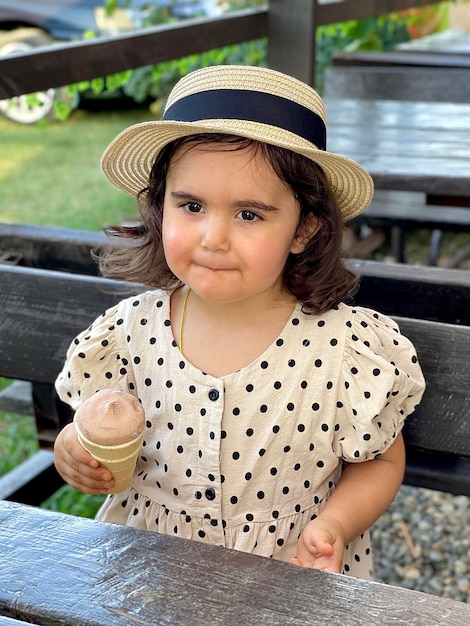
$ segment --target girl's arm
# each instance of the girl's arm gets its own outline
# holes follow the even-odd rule
[[[58,472],[67,483],[76,489],[84,493],[91,494],[105,494],[114,484],[114,480],[110,472],[96,461],[81,445],[78,440],[76,430],[73,424],[67,424],[58,435],[55,441],[54,448],[54,463]]]
[[[301,566],[337,572],[341,571],[344,547],[372,526],[391,504],[403,480],[405,464],[405,450],[401,433],[390,448],[376,459],[356,464],[349,464],[345,469],[335,490],[325,505],[319,516],[305,527],[297,545],[297,555],[291,562]]]

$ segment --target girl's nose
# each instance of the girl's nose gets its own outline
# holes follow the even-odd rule
[[[205,220],[203,225],[202,240],[201,239],[202,246],[212,251],[223,250],[227,250],[229,247],[229,226],[225,220],[217,216],[212,216]]]

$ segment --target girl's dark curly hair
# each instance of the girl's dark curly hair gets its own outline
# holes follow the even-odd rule
[[[333,308],[353,294],[357,285],[357,277],[344,265],[342,249],[343,221],[336,200],[321,167],[309,159],[290,150],[238,136],[211,133],[194,135],[178,139],[164,147],[157,157],[150,174],[148,186],[139,193],[141,224],[134,226],[113,226],[105,229],[108,235],[135,240],[131,246],[120,246],[103,254],[100,259],[100,271],[106,277],[138,282],[152,288],[172,289],[181,285],[181,281],[173,274],[166,263],[162,241],[162,222],[166,180],[172,158],[183,147],[188,148],[201,145],[222,144],[229,150],[235,150],[249,148],[265,157],[278,177],[292,192],[300,207],[299,231],[308,232],[309,216],[313,215],[321,226],[308,240],[303,251],[298,254],[289,254],[283,276],[285,288],[303,305],[304,312],[320,313]]]

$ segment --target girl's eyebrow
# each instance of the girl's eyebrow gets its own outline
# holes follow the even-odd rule
[[[200,204],[204,203],[202,199],[197,197],[193,194],[189,192],[181,191],[173,191],[169,193],[171,197],[176,200],[182,200],[195,202]]]
[[[279,211],[278,207],[255,200],[247,199],[245,200],[238,201],[234,203],[234,207],[238,207],[241,209],[256,209],[257,211],[268,212],[275,212]]]
[[[234,208],[247,209],[251,209],[266,212],[275,212],[279,211],[278,207],[257,200],[249,199],[242,200],[238,200],[233,203]],[[171,191],[170,196],[176,200],[182,200],[195,202],[204,205],[204,200],[190,192],[180,191]]]

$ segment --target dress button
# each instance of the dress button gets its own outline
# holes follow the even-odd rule
[[[211,389],[208,394],[209,398],[211,401],[215,401],[218,400],[219,396],[219,391],[218,393],[217,389]]]
[[[205,495],[208,500],[214,500],[216,496],[216,493],[214,489],[212,488],[207,488],[205,492]]]

